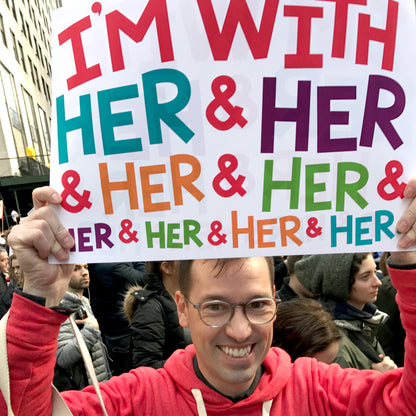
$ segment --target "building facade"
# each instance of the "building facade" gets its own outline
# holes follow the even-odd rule
[[[4,200],[4,227],[12,226],[10,212],[15,209],[21,216],[25,216],[31,207],[31,191],[37,186],[49,184],[51,99],[51,14],[53,9],[62,5],[60,0],[1,0],[0,7],[0,199]]]

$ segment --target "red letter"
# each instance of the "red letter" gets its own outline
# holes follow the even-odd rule
[[[296,54],[291,54],[285,55],[285,68],[322,68],[323,62],[323,58],[322,54],[311,54],[310,51],[311,29],[311,22],[312,18],[323,18],[323,7],[285,6],[284,11],[284,16],[294,17],[298,17],[298,27],[297,50]]]
[[[142,41],[153,20],[155,20],[157,29],[161,60],[162,62],[173,61],[174,57],[168,16],[166,4],[166,0],[149,0],[149,1],[138,22],[135,24],[123,15],[117,10],[106,15],[108,37],[113,71],[123,70],[125,68],[120,37],[120,30],[137,43]]]
[[[366,5],[368,0],[322,0],[325,1],[331,1],[336,3],[335,11],[334,28],[333,40],[332,57],[340,58],[344,58],[345,54],[346,34],[347,28],[348,12],[349,4]]]
[[[370,27],[370,15],[364,14],[359,14],[357,48],[356,59],[356,63],[367,65],[368,63],[369,44],[370,40],[376,41],[384,43],[382,69],[389,70],[393,70],[397,28],[398,12],[398,2],[391,0],[389,0],[387,13],[386,26],[386,30]]]
[[[85,58],[81,36],[81,32],[91,27],[91,21],[89,15],[83,19],[75,23],[62,32],[58,36],[60,46],[68,40],[71,40],[72,47],[76,69],[76,74],[67,79],[67,85],[69,90],[88,81],[98,77],[102,75],[99,63],[91,67],[87,68]]]
[[[226,15],[222,31],[220,31],[211,0],[198,0],[198,4],[214,60],[227,60],[228,58],[237,27],[239,22],[244,33],[254,59],[261,59],[267,57],[277,11],[279,0],[266,0],[260,25],[260,29],[258,31],[245,0],[231,0]]]

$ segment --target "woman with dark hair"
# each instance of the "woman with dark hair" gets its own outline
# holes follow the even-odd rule
[[[278,311],[274,325],[273,340],[272,345],[279,347],[286,351],[291,357],[293,361],[300,357],[313,357],[322,362],[331,363],[335,358],[338,352],[341,334],[330,313],[326,311],[320,303],[314,299],[300,298],[296,298],[291,300],[283,302],[279,305]]]
[[[374,369],[383,372],[397,367],[395,363],[385,354],[376,334],[381,331],[384,324],[388,319],[388,315],[377,308],[374,303],[377,299],[379,287],[383,284],[376,274],[377,269],[372,253],[345,253],[343,254],[333,254],[304,256],[295,266],[297,277],[305,287],[313,293],[320,296],[322,301],[326,304],[343,336],[340,343],[339,351],[334,361],[338,363],[343,367],[352,367],[360,369]]]
[[[131,335],[131,367],[146,366],[157,368],[163,367],[165,362],[176,349],[183,348],[191,342],[184,330],[179,324],[175,298],[175,293],[179,288],[177,269],[177,261],[158,261],[154,262],[146,262],[146,274],[143,279],[144,287],[134,286],[129,289],[124,299],[124,312],[130,323]]]

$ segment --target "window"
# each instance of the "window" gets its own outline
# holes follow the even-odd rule
[[[7,48],[7,42],[6,35],[5,31],[4,26],[3,16],[1,14],[0,17],[0,26],[1,38],[3,43]]]
[[[17,47],[16,38],[13,32],[11,31],[10,32],[12,40],[13,48],[13,49],[16,61],[19,62],[19,56]]]
[[[19,46],[20,60],[23,68],[26,73],[27,73],[27,69],[25,61],[25,57],[23,47],[21,43],[19,41],[18,46]]]
[[[34,80],[36,86],[37,84],[38,89],[41,90],[40,82],[39,80],[38,71],[36,66],[33,66]]]
[[[33,147],[35,148],[36,160],[40,161],[45,164],[45,151],[41,139],[38,122],[36,116],[35,108],[32,96],[22,87],[22,90],[28,121]]]
[[[41,139],[44,149],[46,149],[45,154],[45,163],[47,164],[49,163],[50,147],[50,140],[49,125],[45,111],[40,107],[38,107],[40,122],[41,120],[41,124],[43,136],[43,140]]]
[[[3,91],[3,92],[8,110],[10,122],[13,134],[16,151],[18,157],[25,157],[27,144],[25,132],[23,126],[21,113],[20,109],[13,75],[4,67],[0,64],[0,69]]]
[[[33,47],[30,31],[30,28],[28,22],[26,22],[26,35],[28,39],[31,46]]]

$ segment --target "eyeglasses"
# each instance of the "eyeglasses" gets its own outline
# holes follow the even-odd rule
[[[265,324],[273,320],[277,312],[277,304],[281,302],[281,299],[265,298],[254,298],[245,303],[233,304],[225,301],[217,300],[207,301],[196,304],[192,303],[188,298],[185,298],[194,308],[198,310],[200,318],[205,325],[212,327],[221,327],[226,325],[232,320],[234,313],[236,307],[241,307],[245,316],[250,323],[258,325]]]

